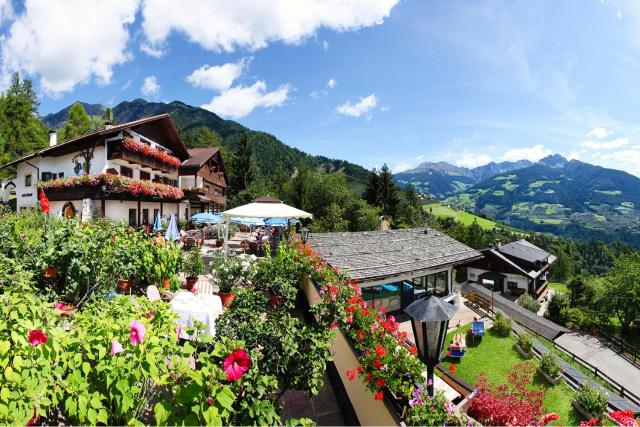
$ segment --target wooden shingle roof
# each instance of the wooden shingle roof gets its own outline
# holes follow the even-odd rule
[[[346,271],[361,282],[370,282],[410,274],[410,273],[465,263],[482,257],[481,253],[448,236],[430,228],[419,228],[415,229],[389,230],[361,232],[345,232],[312,234],[309,238],[309,245],[333,267]]]

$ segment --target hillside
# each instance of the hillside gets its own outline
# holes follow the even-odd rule
[[[234,121],[226,120],[211,112],[198,107],[191,106],[179,101],[174,101],[170,103],[154,102],[149,102],[142,99],[137,99],[133,101],[123,101],[112,109],[117,122],[122,123],[157,114],[168,113],[181,132],[202,126],[205,126],[222,136],[224,146],[233,149],[243,133],[247,133],[249,142],[255,154],[258,166],[263,175],[268,176],[274,174],[279,164],[286,171],[291,173],[297,168],[303,165],[316,169],[321,169],[327,171],[343,171],[352,181],[358,183],[363,181],[369,173],[366,169],[358,165],[342,160],[332,159],[322,156],[313,156],[283,143],[274,136],[267,133],[249,129]],[[42,117],[43,122],[49,127],[54,128],[60,127],[68,117],[69,106],[59,112]],[[102,114],[102,106],[95,104],[83,104],[88,113],[94,115]]]
[[[421,206],[424,210],[439,218],[445,218],[449,217],[467,226],[471,225],[475,220],[481,228],[485,230],[491,230],[496,227],[496,223],[492,221],[472,214],[462,210],[456,210],[450,207],[442,205],[438,203],[432,203]]]
[[[569,161],[558,155],[552,155],[528,167],[500,174],[477,184],[461,193],[448,198],[446,202],[463,206],[467,210],[488,216],[513,226],[527,230],[550,232],[555,234],[579,238],[597,238],[605,240],[619,240],[640,245],[640,179],[626,172],[605,168],[574,160]]]
[[[474,168],[459,167],[445,162],[432,163],[428,162],[423,163],[413,169],[395,174],[394,178],[400,186],[405,187],[410,184],[414,186],[418,192],[438,198],[444,198],[467,190],[476,184],[493,176],[530,166],[530,162],[526,160],[522,160],[515,162],[494,162]]]

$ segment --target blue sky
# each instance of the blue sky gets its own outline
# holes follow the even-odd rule
[[[476,166],[494,160],[537,159],[552,152],[640,175],[640,131],[637,120],[640,78],[640,3],[635,1],[580,0],[550,1],[425,1],[421,0],[289,1],[169,1],[27,0],[25,4],[0,0],[0,49],[3,83],[11,72],[19,70],[34,81],[41,100],[41,114],[54,112],[76,100],[112,105],[140,97],[157,101],[179,100],[208,109],[256,130],[263,130],[304,151],[353,161],[369,168],[387,163],[398,172],[423,162],[445,160],[462,166]]]

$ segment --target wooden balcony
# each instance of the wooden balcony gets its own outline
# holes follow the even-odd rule
[[[176,174],[178,173],[178,167],[167,164],[151,156],[145,156],[144,154],[127,150],[119,143],[110,143],[108,150],[108,160],[121,160],[144,167],[150,168],[155,171]]]

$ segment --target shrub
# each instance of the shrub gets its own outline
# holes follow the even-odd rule
[[[218,250],[214,250],[212,256],[211,267],[212,277],[211,282],[218,287],[220,292],[227,293],[233,292],[237,286],[244,284],[251,280],[254,276],[255,266],[252,258],[248,255],[241,255],[225,258],[223,251]]]
[[[205,264],[200,248],[196,246],[189,251],[184,258],[183,265],[183,269],[188,277],[197,277],[205,271]]]
[[[561,372],[561,368],[557,360],[556,356],[549,352],[542,357],[540,361],[540,368],[552,378],[556,378]]]
[[[563,309],[568,308],[569,306],[569,300],[567,296],[563,293],[559,292],[554,292],[548,301],[547,310],[545,313],[545,317],[557,323],[565,325],[566,320],[562,313]]]
[[[467,413],[484,425],[537,425],[536,421],[545,414],[542,405],[547,389],[539,389],[531,390],[530,387],[535,369],[531,363],[524,363],[513,366],[507,375],[508,384],[495,386],[488,383],[486,373],[482,373],[477,384],[477,394],[471,399]]]
[[[426,425],[430,426],[445,425],[466,425],[468,420],[466,416],[462,415],[456,415],[454,409],[454,405],[447,400],[441,391],[437,391],[434,397],[430,398],[426,393],[416,388],[410,401],[410,408],[405,421],[407,425]]]
[[[491,329],[500,336],[505,337],[509,336],[511,334],[512,326],[512,322],[510,318],[502,313],[501,311],[497,311],[495,316],[495,320],[493,325]]]
[[[521,332],[518,336],[517,343],[522,350],[527,353],[531,353],[533,345],[532,341],[532,337],[530,333],[526,332]]]
[[[285,305],[289,308],[293,308],[298,288],[298,283],[302,271],[299,263],[295,262],[295,252],[287,249],[285,245],[281,244],[277,248],[275,256],[271,257],[266,250],[267,255],[264,259],[257,263],[257,267],[255,279],[256,287],[272,295],[284,297]]]
[[[518,300],[519,305],[534,313],[538,312],[540,308],[540,303],[530,295],[528,293],[524,293]]]
[[[584,382],[575,396],[576,401],[589,413],[599,418],[607,409],[607,396],[603,391]]]

